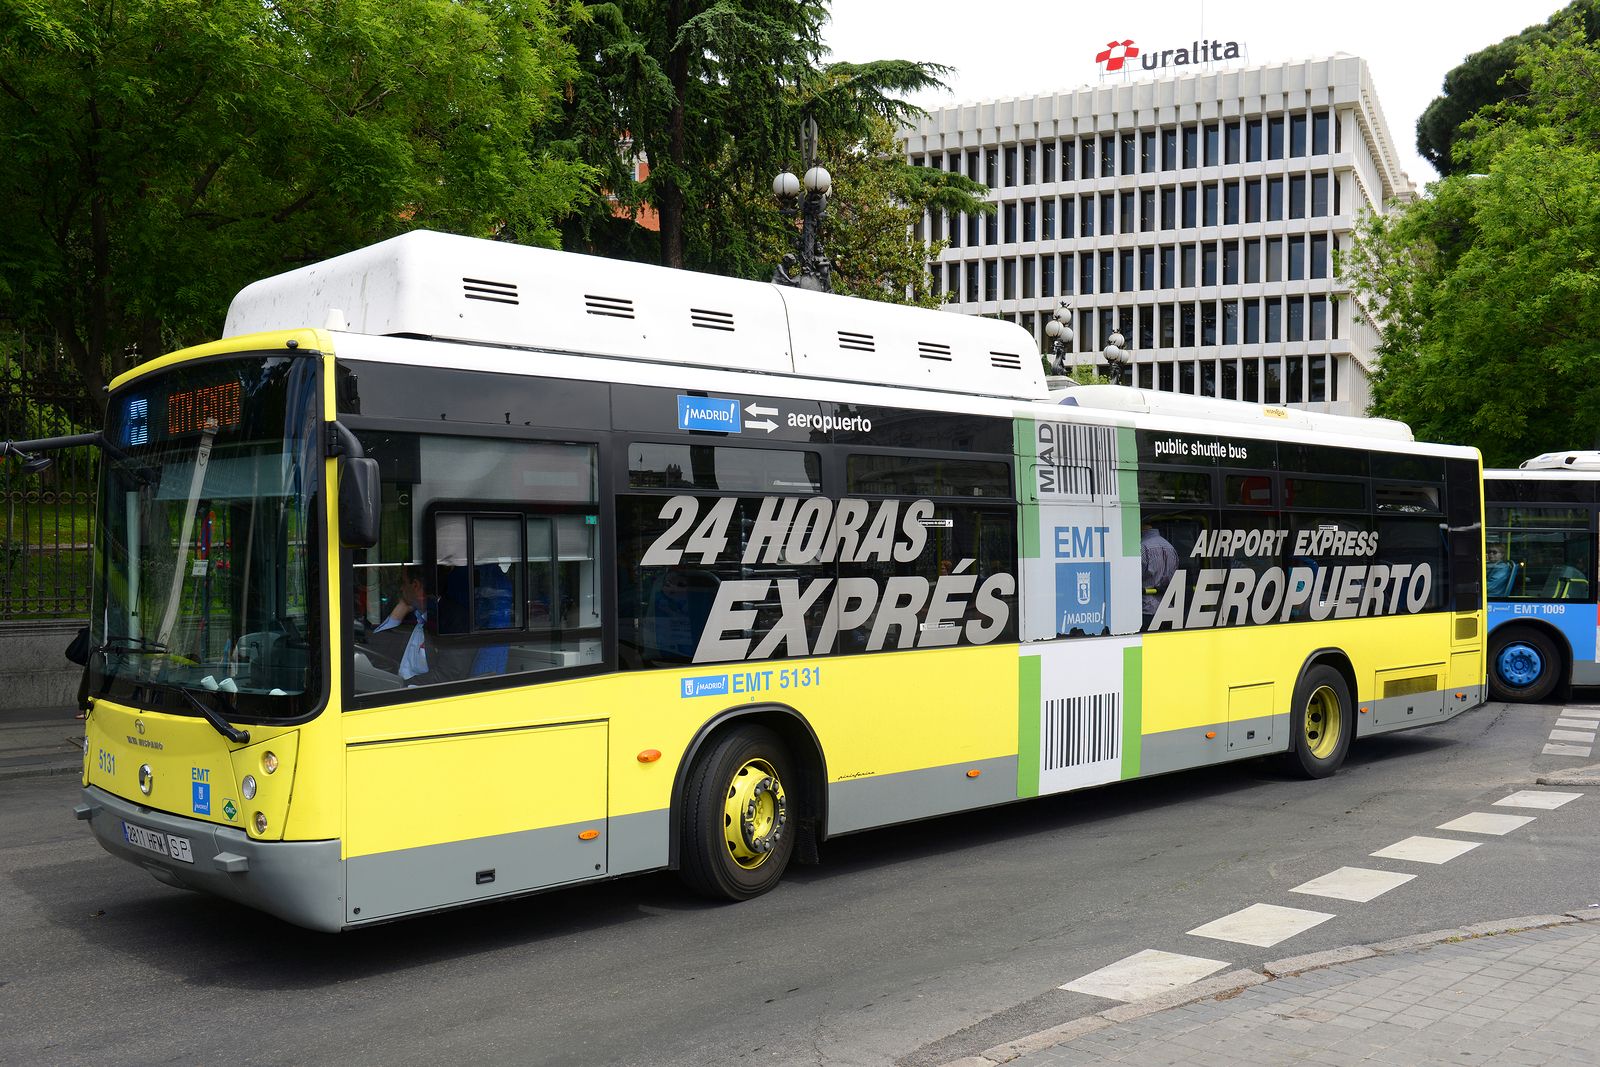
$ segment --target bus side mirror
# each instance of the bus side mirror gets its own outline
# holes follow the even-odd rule
[[[346,456],[338,460],[338,520],[341,545],[348,548],[369,548],[375,546],[379,539],[380,496],[380,475],[377,461],[369,458],[353,458]]]

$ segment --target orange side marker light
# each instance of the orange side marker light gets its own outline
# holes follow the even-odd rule
[[[593,840],[599,837],[599,831],[594,829],[588,829],[579,833],[580,840],[588,841]]]
[[[637,759],[639,763],[651,763],[659,760],[661,756],[661,751],[654,749],[646,749],[637,754]]]
[[[966,776],[970,779],[974,779],[980,776],[982,772],[980,769],[971,769],[966,772]]]
[[[1216,731],[1207,731],[1205,734],[1206,740],[1215,739],[1216,735]]]
[[[1363,706],[1359,710],[1361,714],[1367,714],[1369,710],[1367,707]]]

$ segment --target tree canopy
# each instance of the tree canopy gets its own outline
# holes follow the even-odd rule
[[[1417,121],[1417,145],[1419,153],[1443,176],[1469,172],[1454,157],[1454,146],[1461,135],[1462,127],[1482,109],[1525,93],[1527,84],[1513,74],[1521,50],[1530,45],[1550,40],[1556,26],[1564,19],[1579,18],[1589,41],[1600,39],[1600,0],[1574,0],[1544,23],[1528,27],[1520,33],[1475,52],[1445,75],[1442,94],[1431,101]]]
[[[557,219],[593,192],[592,168],[535,141],[531,133],[551,120],[576,58],[543,0],[85,0],[71,4],[0,0],[0,194],[7,202],[6,239],[0,245],[0,296],[14,325],[54,329],[92,392],[132,361],[218,333],[229,298],[243,283],[419,226],[554,245]]]
[[[1529,88],[1524,96],[1487,106],[1468,124],[1458,153],[1475,171],[1443,179],[1400,214],[1366,219],[1346,269],[1362,299],[1375,309],[1381,329],[1380,366],[1374,381],[1373,413],[1407,420],[1423,437],[1477,445],[1491,464],[1511,465],[1539,452],[1600,445],[1600,204],[1600,51],[1575,20],[1567,20],[1551,38],[1522,45],[1512,74]]]

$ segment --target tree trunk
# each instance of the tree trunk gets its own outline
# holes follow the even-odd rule
[[[685,98],[688,82],[689,56],[686,46],[674,44],[668,58],[667,73],[674,97],[668,119],[667,142],[669,164],[665,180],[658,185],[657,208],[659,215],[662,265],[682,269],[685,265],[684,195],[676,177],[684,172],[687,146],[685,124]],[[667,11],[667,40],[675,43],[685,17],[683,0],[672,0]]]

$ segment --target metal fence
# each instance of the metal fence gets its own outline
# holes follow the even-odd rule
[[[15,457],[0,461],[0,488],[4,495],[4,515],[0,522],[0,620],[76,619],[88,616],[89,606],[97,450],[82,447],[54,453],[54,462],[42,472],[29,474]],[[88,397],[75,368],[53,338],[10,331],[0,324],[0,438],[15,440],[82,433],[98,428],[99,406]]]

